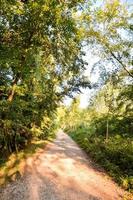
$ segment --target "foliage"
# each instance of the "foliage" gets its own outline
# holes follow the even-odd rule
[[[85,20],[84,25],[85,23],[85,36],[87,43],[92,43],[93,48],[93,52],[97,54],[101,57],[101,61],[100,64],[102,65],[103,62],[106,61],[115,67],[116,69],[121,71],[123,67],[126,74],[133,78],[133,73],[132,69],[133,61],[132,56],[133,44],[132,42],[133,38],[132,25],[133,11],[132,6],[126,4],[119,0],[115,0],[111,1],[106,0],[99,6],[92,6],[91,11],[90,13],[90,6],[87,11],[86,9],[84,15]]]
[[[0,150],[5,154],[11,152],[18,151],[34,139],[45,139],[52,135],[59,124],[65,129],[71,132],[74,139],[112,174],[126,188],[132,188],[131,166],[130,163],[132,160],[132,135],[133,129],[132,118],[132,97],[133,93],[132,80],[133,75],[132,68],[132,15],[132,11],[124,4],[120,0],[104,1],[102,5],[92,3],[96,1],[72,0],[65,1],[59,0],[38,0],[34,1],[26,0],[1,0],[0,21]],[[86,88],[91,86],[88,79],[84,74],[86,67],[86,63],[84,59],[83,45],[88,44],[91,52],[92,51],[101,57],[102,61],[98,63],[101,74],[102,83],[100,88],[92,98],[89,106],[86,110],[79,109],[79,99],[74,100],[69,108],[63,107],[59,107],[66,96],[72,97],[76,94],[81,92],[80,87]],[[111,70],[109,74],[101,68],[103,61],[106,65],[111,64],[113,69],[117,68],[117,71]]]
[[[128,77],[120,73],[119,78],[112,83],[109,78],[106,83],[92,98],[88,108],[84,109],[79,108],[78,99],[74,101],[71,106],[65,109],[65,114],[63,118],[61,117],[60,121],[65,124],[64,129],[95,161],[101,164],[114,179],[126,189],[131,190],[133,189],[133,151],[133,127],[132,118],[133,120],[132,111],[133,110],[132,103],[132,84],[128,81]],[[108,122],[108,139],[106,134],[107,130],[107,120]]]
[[[74,92],[80,91],[80,86],[87,87],[89,84],[83,75],[84,66],[85,64],[82,58],[83,53],[81,50],[81,40],[78,33],[78,28],[72,15],[78,11],[78,6],[84,2],[80,0],[64,2],[56,0],[19,1],[15,0],[13,1],[1,0],[0,35],[0,149],[4,148],[6,150],[10,152],[18,150],[25,145],[33,138],[37,137],[45,139],[56,127],[55,119],[56,117],[56,110],[59,104],[66,95],[72,96]]]
[[[32,156],[36,156],[37,153],[44,148],[47,143],[47,141],[45,140],[41,140],[39,141],[31,141],[30,145],[29,145],[25,148],[17,153],[15,153],[15,152],[11,154],[5,158],[5,157],[4,153],[2,158],[1,156],[0,163],[0,186],[5,185],[7,182],[14,181],[24,175],[25,173],[26,160]]]
[[[70,135],[94,160],[103,166],[106,170],[119,184],[126,189],[132,190],[133,188],[133,175],[132,177],[133,171],[133,156],[132,158],[133,147],[132,143],[131,138],[123,137],[119,135],[111,136],[108,141],[109,142],[106,142],[103,136],[99,135],[100,136],[91,135],[90,132],[87,132],[87,129],[83,127],[78,127],[73,131],[72,132],[69,128],[68,132]]]

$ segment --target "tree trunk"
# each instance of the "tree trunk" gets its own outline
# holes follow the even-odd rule
[[[19,79],[19,75],[18,77],[17,75],[12,84],[12,88],[9,93],[8,97],[8,101],[11,102],[12,102],[14,96],[17,83]]]
[[[109,135],[109,120],[107,119],[106,134],[106,143],[108,141]]]

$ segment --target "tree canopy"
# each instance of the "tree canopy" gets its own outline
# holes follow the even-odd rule
[[[0,3],[0,149],[2,153],[10,153],[19,150],[29,143],[34,139],[44,139],[53,134],[58,125],[63,127],[66,131],[70,132],[72,136],[86,151],[91,153],[92,157],[102,164],[119,183],[124,182],[126,189],[131,189],[132,185],[132,139],[133,123],[132,108],[133,88],[132,84],[133,78],[133,19],[132,21],[133,14],[132,10],[120,0],[104,1],[100,4],[99,1],[71,0],[1,0]],[[96,63],[100,72],[100,86],[97,87],[98,81],[95,86],[91,83],[86,75],[87,64],[85,60],[84,46],[88,46],[88,51],[92,52],[92,56],[96,55],[100,57],[100,61]],[[81,88],[92,88],[95,92],[91,99],[87,108],[83,110],[79,108],[80,101],[79,98],[75,99],[69,107],[62,105],[65,97],[69,97],[73,98],[81,92]],[[107,65],[111,65],[111,71],[107,72]],[[103,70],[102,64],[106,69]]]
[[[54,114],[59,103],[67,95],[72,96],[74,92],[80,91],[80,86],[86,87],[90,84],[86,80],[83,74],[84,66],[85,64],[82,58],[83,53],[81,49],[82,43],[78,35],[78,28],[73,16],[76,11],[77,13],[78,7],[84,1],[69,1],[67,2],[54,0],[30,1],[5,1],[1,1],[0,34],[0,105],[1,103],[0,111],[1,119],[0,123],[2,144],[7,146],[7,148],[11,151],[17,148],[17,142],[28,135],[34,135],[35,131],[39,135],[46,135],[53,123]]]

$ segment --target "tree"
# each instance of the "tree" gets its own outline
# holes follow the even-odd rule
[[[9,1],[1,0],[0,37],[0,74],[1,78],[0,85],[0,118],[0,138],[2,145],[7,148],[10,152],[15,150],[21,146],[20,143],[24,142],[35,135],[39,137],[46,137],[54,126],[53,119],[60,101],[67,95],[72,96],[74,92],[80,91],[79,86],[87,87],[89,84],[85,79],[83,75],[84,67],[85,64],[82,58],[83,53],[81,50],[81,39],[78,35],[78,27],[73,17],[73,13],[78,11],[78,6],[82,4],[82,0],[67,1],[67,2],[55,0],[19,1]]]
[[[106,122],[107,120],[106,129],[106,141],[108,141],[109,135],[109,117],[112,113],[113,115],[114,109],[114,87],[113,76],[109,77],[109,79],[105,86],[104,97],[105,104],[107,108],[107,118]]]
[[[132,41],[132,12],[123,2],[122,4],[120,0],[116,0],[110,1],[106,0],[100,7],[93,9],[89,10],[87,14],[85,10],[86,15],[85,20],[86,24],[85,28],[86,34],[86,39],[89,43],[91,40],[94,47],[94,51],[96,50],[97,52],[96,46],[99,50],[99,55],[103,57],[107,60],[118,66],[121,71],[122,67],[130,77],[133,78],[132,65],[132,50],[133,46]]]

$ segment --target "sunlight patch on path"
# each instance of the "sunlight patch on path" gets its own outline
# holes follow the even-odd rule
[[[46,148],[38,153],[34,157],[28,158],[25,167],[25,174],[23,178],[13,183],[6,187],[0,200],[121,200],[124,193],[111,179],[107,178],[107,176],[104,172],[97,168],[87,156],[68,135],[67,135],[61,131],[57,135],[56,140],[52,143],[48,144]],[[19,191],[18,196],[15,194]],[[16,189],[12,190],[13,186]]]

